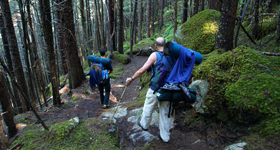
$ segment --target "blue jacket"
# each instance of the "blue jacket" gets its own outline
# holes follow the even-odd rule
[[[97,72],[97,71],[91,69],[89,73],[90,77],[89,81],[91,89],[94,87],[96,87],[96,84],[99,84],[100,82]]]
[[[171,73],[168,79],[167,80],[168,83],[172,82],[173,83],[179,83],[183,82],[187,85],[189,80],[191,76],[195,61],[196,57],[194,51],[186,48],[180,45],[181,51],[179,56]]]

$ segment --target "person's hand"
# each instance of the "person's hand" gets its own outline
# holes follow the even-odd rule
[[[126,86],[128,86],[132,83],[133,79],[131,78],[127,78],[126,81]]]

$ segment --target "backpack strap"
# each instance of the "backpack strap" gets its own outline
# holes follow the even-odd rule
[[[102,62],[102,58],[100,58],[100,65],[102,66],[102,70],[104,70],[104,68]]]

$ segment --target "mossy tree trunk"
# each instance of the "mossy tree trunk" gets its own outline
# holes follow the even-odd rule
[[[182,24],[187,21],[188,17],[188,0],[184,0],[183,3],[183,10],[182,19],[182,23],[180,24]]]
[[[221,49],[230,50],[233,48],[233,38],[235,25],[236,17],[236,13],[238,2],[239,1],[233,0],[225,0],[224,2],[223,0],[223,5],[222,5],[220,21],[219,28],[216,40],[216,47]]]

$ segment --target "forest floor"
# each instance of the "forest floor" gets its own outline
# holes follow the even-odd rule
[[[203,119],[198,115],[193,113],[192,108],[188,108],[185,112],[182,108],[176,113],[175,120],[175,128],[171,132],[171,138],[169,142],[165,143],[155,138],[148,143],[144,142],[133,143],[128,134],[131,130],[134,124],[127,121],[128,115],[117,119],[118,133],[118,140],[123,142],[119,143],[120,149],[143,149],[144,146],[147,149],[188,149],[203,150],[222,149],[234,143],[245,142],[250,146],[245,146],[245,149],[250,149],[254,148],[259,149],[280,149],[279,147],[280,139],[270,138],[262,139],[261,136],[255,134],[251,135],[248,129],[252,126],[250,125],[243,125],[238,127],[234,126],[224,125],[223,122],[208,121],[212,119]],[[76,101],[60,107],[49,107],[47,111],[40,112],[40,115],[47,124],[52,124],[65,121],[75,117],[79,117],[79,119],[85,119],[99,117],[104,112],[108,111],[108,109],[103,109],[100,103],[98,89],[86,95],[86,90],[90,90],[87,80],[79,87],[71,91],[71,94],[68,94],[62,97],[63,102],[71,101],[72,97],[77,97]],[[134,56],[129,64],[123,66],[123,72],[122,76],[111,81],[111,93],[110,97],[111,103],[110,102],[111,108],[116,106],[124,90],[126,78],[131,76],[144,64],[148,57],[140,56]],[[140,91],[140,79],[138,78],[127,88],[121,101],[123,107],[127,107],[128,111],[144,106],[131,105],[136,99]],[[37,121],[32,112],[28,112],[24,119],[29,120],[30,124],[33,124]],[[157,126],[154,125],[149,127],[148,131],[156,137],[159,131]],[[121,66],[118,62],[112,60],[113,68]],[[18,123],[18,128],[21,128]]]

